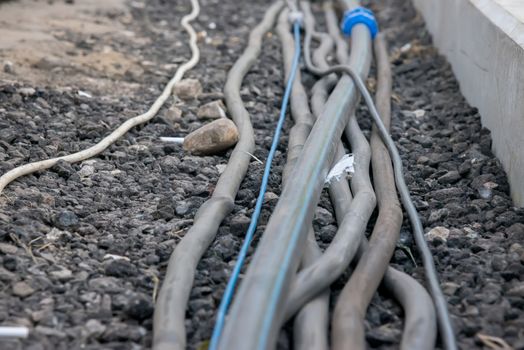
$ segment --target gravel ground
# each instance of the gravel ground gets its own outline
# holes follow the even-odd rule
[[[190,225],[197,209],[210,195],[229,153],[211,157],[193,157],[176,146],[158,144],[158,136],[183,135],[205,123],[195,115],[199,105],[220,98],[227,71],[244,48],[249,30],[257,24],[268,5],[264,0],[245,2],[202,0],[202,13],[195,26],[200,33],[201,62],[187,77],[201,79],[205,94],[195,101],[170,101],[157,118],[143,127],[136,128],[98,157],[78,164],[59,164],[51,170],[28,176],[10,185],[0,197],[0,323],[35,327],[28,340],[2,343],[4,349],[141,349],[151,345],[153,297],[164,274],[170,253]],[[393,134],[403,155],[409,186],[428,231],[437,227],[441,237],[433,238],[431,246],[463,349],[483,348],[477,333],[503,338],[516,349],[524,348],[524,246],[524,212],[512,207],[506,175],[490,150],[490,132],[481,127],[478,112],[464,101],[448,63],[436,53],[420,18],[409,4],[400,0],[381,0],[371,5],[389,39],[394,75]],[[76,151],[96,142],[122,121],[141,112],[153,101],[169,78],[167,72],[150,65],[139,78],[131,72],[126,78],[140,85],[137,95],[96,95],[90,98],[52,87],[0,84],[0,173],[27,162]],[[199,266],[187,313],[188,344],[193,350],[210,337],[215,313],[255,202],[263,167],[254,159],[237,197],[237,202]],[[257,141],[256,158],[265,159],[278,113],[283,83],[279,39],[268,34],[259,63],[246,78],[242,94],[253,120]],[[182,14],[189,12],[189,3],[173,5],[151,0],[144,9],[134,6],[131,28],[152,38],[153,47],[138,43],[132,47],[123,43],[113,43],[119,49],[160,65],[179,63],[190,54],[185,42],[187,38],[177,23]],[[367,316],[368,340],[372,348],[397,348],[402,325],[401,310],[384,292],[375,296]],[[402,247],[395,253],[393,264],[423,281],[423,274],[407,221],[402,232]],[[287,138],[282,138],[259,227],[259,236],[278,197]],[[314,222],[321,243],[328,244],[336,230],[332,207],[324,194]],[[369,120],[363,107],[358,112],[362,126],[369,130]],[[278,347],[290,348],[289,332],[283,332]],[[343,285],[346,275],[332,286],[334,296]],[[98,50],[96,39],[90,38],[93,44],[84,50]],[[182,118],[177,118],[174,107],[182,109]]]

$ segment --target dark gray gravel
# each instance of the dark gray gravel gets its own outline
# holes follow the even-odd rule
[[[195,157],[184,153],[178,146],[159,144],[157,137],[185,134],[204,123],[195,115],[199,106],[220,97],[227,72],[244,47],[249,30],[261,19],[268,1],[241,2],[206,0],[196,26],[199,31],[207,31],[207,39],[201,39],[202,61],[187,77],[200,79],[206,94],[200,99],[181,104],[182,118],[165,107],[158,118],[144,126],[136,128],[100,156],[78,164],[59,163],[51,170],[28,176],[10,185],[0,198],[0,323],[27,325],[34,328],[28,340],[3,343],[1,349],[138,349],[150,347],[154,291],[163,276],[171,250],[191,224],[195,211],[211,194],[229,152],[213,157]],[[524,212],[512,207],[507,180],[501,166],[490,151],[490,133],[481,127],[478,112],[464,101],[448,63],[436,53],[421,20],[405,0],[384,0],[371,3],[389,40],[394,74],[393,133],[403,156],[410,188],[427,230],[439,226],[449,229],[447,241],[436,239],[431,244],[462,349],[482,348],[478,333],[504,338],[515,349],[524,349]],[[21,85],[0,84],[0,173],[26,162],[77,151],[99,140],[122,121],[141,112],[150,104],[170,77],[147,70],[141,78],[131,74],[126,78],[141,85],[143,92],[134,96],[96,96],[89,98],[36,85],[34,94],[19,93]],[[225,220],[214,243],[200,263],[187,313],[188,343],[193,350],[210,337],[215,312],[253,209],[263,169],[254,159],[239,193],[233,213]],[[268,35],[260,62],[246,78],[242,93],[253,119],[257,141],[256,157],[265,160],[282,93],[282,67],[278,38]],[[145,11],[134,8],[132,29],[147,33],[153,40],[154,50],[141,44],[131,47],[115,42],[118,50],[137,53],[158,64],[177,63],[190,54],[188,48],[175,42],[186,38],[177,21],[189,8],[189,2],[172,4],[152,0]],[[382,292],[376,295],[367,315],[367,336],[371,348],[397,348],[403,317],[398,306]],[[402,231],[402,247],[395,252],[394,266],[424,280],[407,221]],[[269,192],[257,234],[262,232],[278,195],[287,138],[283,137],[269,185]],[[320,243],[328,245],[336,231],[331,205],[324,194],[314,222]],[[279,341],[281,349],[289,348],[292,339],[284,332]],[[150,24],[166,21],[165,33],[156,33]],[[363,107],[358,118],[368,131],[370,123]],[[345,275],[332,288],[334,297],[346,281]],[[410,41],[413,48],[399,55],[398,50]],[[96,38],[90,38],[94,45],[83,50],[98,50]],[[416,116],[419,109],[425,110],[424,116]],[[416,267],[408,252],[415,254]]]

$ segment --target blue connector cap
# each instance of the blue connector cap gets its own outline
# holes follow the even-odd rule
[[[369,28],[372,38],[376,38],[375,37],[379,30],[378,28],[378,24],[372,11],[366,8],[362,7],[358,7],[356,8],[345,12],[342,20],[341,27],[342,32],[346,35],[350,36],[353,27],[358,24],[364,24]]]

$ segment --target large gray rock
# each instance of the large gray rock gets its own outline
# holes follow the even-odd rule
[[[194,131],[186,137],[184,139],[183,148],[190,153],[197,155],[212,155],[227,149],[236,144],[239,138],[239,134],[235,124],[230,120],[226,118],[221,118],[205,125],[202,127]]]

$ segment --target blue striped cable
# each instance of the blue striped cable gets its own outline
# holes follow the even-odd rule
[[[281,106],[280,115],[275,131],[271,147],[266,162],[260,190],[250,224],[237,260],[221,301],[219,308],[215,325],[209,347],[209,350],[217,350],[219,341],[224,327],[227,313],[232,300],[242,267],[255,232],[257,227],[258,220],[261,213],[264,198],[271,170],[271,165],[279,143],[282,128],[284,123],[290,96],[298,68],[301,51],[301,38],[300,31],[301,25],[299,19],[293,23],[293,27],[295,46],[295,50],[290,73],[287,83]]]

